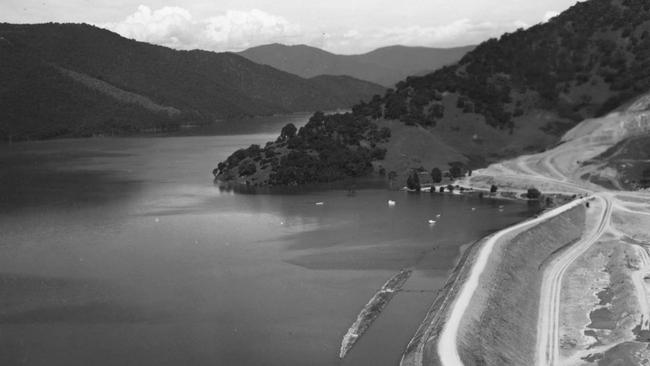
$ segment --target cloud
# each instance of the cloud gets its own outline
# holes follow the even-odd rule
[[[197,19],[186,9],[179,7],[165,7],[155,10],[141,4],[135,12],[120,22],[100,25],[129,38],[179,49],[203,49],[215,51],[238,51],[254,46],[276,42],[286,44],[306,44],[325,49],[332,52],[345,54],[366,52],[376,48],[390,45],[427,46],[445,47],[477,44],[487,39],[528,25],[521,21],[501,23],[485,22],[476,22],[469,19],[460,19],[450,23],[434,26],[377,27],[328,29],[306,28],[290,22],[285,18],[256,9],[248,11],[229,10],[216,15]]]
[[[195,19],[188,10],[178,7],[165,7],[152,11],[148,6],[140,5],[136,11],[121,22],[104,24],[100,25],[125,37],[179,49],[189,49],[198,48],[216,51],[236,51],[256,45],[277,42],[290,43],[301,35],[301,30],[299,26],[291,23],[282,17],[274,15],[255,9],[248,11],[229,10],[219,15],[199,20]]]
[[[555,17],[560,14],[559,12],[550,10],[551,11],[546,11],[546,12],[543,17],[543,22],[547,22],[551,19]]]

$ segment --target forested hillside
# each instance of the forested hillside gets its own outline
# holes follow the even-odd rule
[[[0,24],[0,79],[4,81],[0,87],[0,140],[34,139],[61,136],[81,136],[100,133],[128,133],[145,129],[173,129],[184,123],[212,123],[219,118],[345,108],[385,90],[380,86],[355,79],[310,81],[267,66],[259,65],[233,53],[218,53],[202,51],[180,51],[126,39],[106,30],[83,24],[50,24],[28,25]]]
[[[421,77],[409,77],[384,95],[354,106],[352,119],[370,121],[371,125],[387,120],[398,120],[407,125],[425,129],[437,137],[447,151],[465,156],[464,163],[475,166],[527,152],[534,152],[554,144],[562,133],[583,119],[608,113],[635,96],[650,89],[650,3],[642,0],[591,0],[579,3],[548,22],[486,41],[465,56],[457,63]],[[410,160],[418,162],[426,169],[431,169],[430,162],[417,156]],[[292,150],[316,156],[308,145]],[[277,171],[286,163],[281,157],[277,157]],[[385,160],[382,165],[389,169],[398,164]],[[356,151],[360,145],[348,144],[348,151]],[[391,144],[387,142],[388,156],[392,155]],[[306,128],[297,135],[311,133]],[[398,137],[394,132],[391,141]]]

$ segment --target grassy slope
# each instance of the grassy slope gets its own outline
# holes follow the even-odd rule
[[[383,166],[388,171],[395,171],[402,180],[406,177],[410,169],[414,167],[423,167],[427,171],[431,171],[435,166],[443,170],[448,169],[448,162],[455,161],[467,163],[468,159],[456,150],[443,142],[437,135],[426,129],[419,127],[413,127],[407,126],[397,121],[382,121],[377,124],[381,127],[387,127],[391,129],[392,135],[390,141],[382,146],[388,150],[385,159],[375,164]]]

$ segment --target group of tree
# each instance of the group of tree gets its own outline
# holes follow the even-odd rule
[[[377,145],[390,139],[390,130],[386,128],[379,128],[375,123],[364,117],[360,117],[350,113],[326,115],[321,112],[316,112],[306,125],[298,129],[292,124],[288,124],[282,128],[280,135],[275,142],[270,142],[263,148],[257,145],[252,145],[248,148],[238,150],[217,166],[216,175],[224,179],[242,177],[252,174],[257,170],[252,167],[259,165],[261,169],[270,169],[269,180],[264,184],[273,185],[295,185],[336,181],[348,177],[360,177],[372,171],[372,162],[384,159],[386,150]]]

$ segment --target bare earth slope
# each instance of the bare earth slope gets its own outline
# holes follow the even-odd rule
[[[611,190],[590,179],[591,174],[603,174],[595,164],[584,164],[626,140],[650,135],[650,115],[646,96],[630,106],[602,118],[586,120],[565,134],[560,145],[543,153],[523,156],[478,170],[458,183],[477,188],[487,188],[492,184],[515,191],[524,191],[533,186],[547,192],[583,195],[586,199],[574,201],[573,205],[589,202],[584,229],[565,231],[572,236],[560,239],[564,229],[554,228],[553,221],[567,219],[566,213],[552,211],[545,214],[547,218],[530,227],[523,235],[533,235],[536,231],[554,229],[541,237],[531,251],[524,236],[512,236],[510,228],[496,234],[499,240],[486,240],[471,262],[469,275],[460,278],[453,300],[445,307],[431,311],[442,311],[436,318],[444,320],[429,324],[428,336],[416,338],[417,344],[410,347],[415,352],[405,355],[403,364],[476,365],[594,365],[646,365],[650,360],[646,342],[650,341],[650,287],[646,279],[650,273],[650,194],[645,191],[629,191]],[[508,274],[512,265],[523,268],[524,276],[539,275],[538,280],[526,280],[527,288],[509,284],[520,277]],[[534,294],[513,308],[511,300],[534,288]],[[529,327],[519,328],[532,315],[536,319]],[[556,249],[546,253],[536,253],[549,245],[555,245]],[[611,175],[615,180],[619,172],[611,166]],[[526,305],[531,298],[537,299],[535,306]],[[514,258],[519,251],[531,254]],[[489,279],[506,276],[496,282]],[[571,207],[566,205],[559,208],[565,211]]]

